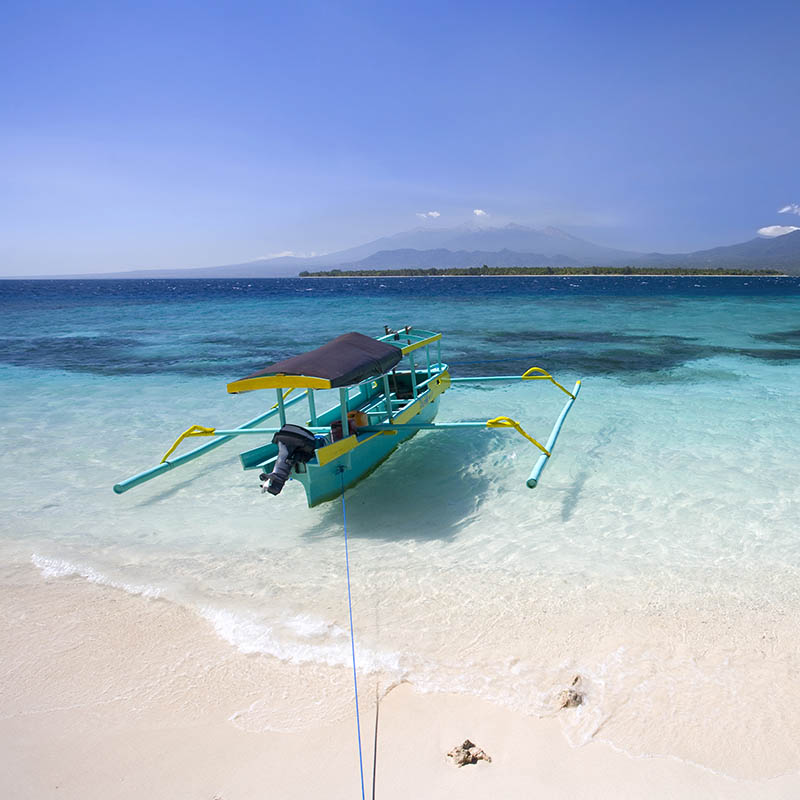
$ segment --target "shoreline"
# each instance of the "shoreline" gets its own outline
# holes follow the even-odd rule
[[[117,274],[85,274],[21,276],[0,276],[0,281],[27,282],[52,281],[205,281],[221,280],[225,281],[254,280],[291,280],[317,278],[429,278],[433,277],[484,278],[511,277],[525,278],[530,277],[555,278],[582,277],[602,278],[669,277],[692,278],[704,277],[735,278],[800,278],[800,274],[796,275],[785,273],[766,274],[762,273],[723,274],[712,272],[708,273],[684,274],[679,273],[639,274],[618,273],[608,274],[583,273],[566,275],[557,273],[549,274],[519,274],[497,275],[493,274],[479,275],[413,275],[409,276],[385,274],[381,275],[335,275],[221,276],[124,276]]]
[[[785,273],[765,275],[760,273],[746,274],[733,274],[701,273],[688,275],[675,273],[645,274],[629,274],[625,273],[603,274],[584,273],[567,275],[559,274],[512,274],[458,275],[451,274],[437,275],[394,275],[390,274],[372,275],[313,275],[295,276],[296,279],[333,279],[362,278],[369,279],[384,278],[405,279],[424,278],[549,278],[662,278],[666,277],[691,279],[704,277],[725,278],[796,278],[800,276],[785,274]]]
[[[143,597],[77,577],[44,577],[31,565],[5,569],[0,609],[7,623],[0,640],[7,671],[2,683],[6,786],[15,797],[119,798],[201,796],[246,800],[260,796],[266,783],[279,797],[344,796],[358,792],[358,766],[351,674],[345,669],[329,670],[322,685],[312,667],[239,651],[220,638],[206,619],[168,600]],[[530,716],[470,695],[447,692],[421,693],[405,682],[385,686],[368,673],[359,679],[364,770],[370,784],[374,759],[380,797],[439,796],[455,793],[468,800],[492,796],[519,797],[538,792],[548,797],[657,797],[692,796],[736,798],[789,797],[800,793],[800,774],[793,772],[765,779],[734,778],[672,755],[630,756],[607,742],[596,739],[571,747],[562,730],[567,716],[584,713],[580,706],[543,717]],[[343,697],[337,719],[293,727],[299,712],[314,708],[321,685],[337,686]],[[456,769],[445,753],[468,737],[492,757],[492,762]],[[378,720],[377,755],[374,750],[376,711]],[[269,729],[277,718],[284,730]]]

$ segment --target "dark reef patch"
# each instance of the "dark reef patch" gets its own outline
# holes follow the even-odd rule
[[[8,365],[109,375],[176,374],[190,376],[218,375],[236,378],[291,354],[289,342],[284,349],[264,346],[263,336],[245,336],[236,337],[197,337],[187,349],[187,338],[164,342],[124,336],[72,336],[0,337],[0,362]]]
[[[710,344],[693,337],[596,330],[582,331],[525,330],[521,331],[494,331],[485,333],[481,338],[487,343],[484,351],[462,351],[451,363],[454,374],[469,376],[499,371],[505,374],[520,374],[533,365],[556,369],[561,373],[604,376],[649,373],[664,374],[692,362],[722,356],[757,359],[777,363],[800,360],[800,351],[786,348],[739,348]],[[524,344],[513,352],[509,345]],[[535,349],[529,345],[532,341],[539,344]],[[790,331],[782,334],[788,336],[797,332]]]
[[[800,360],[800,349],[755,348],[749,348],[747,349],[739,349],[734,351],[737,355],[774,362],[783,362]]]
[[[487,343],[505,343],[511,341],[527,341],[546,342],[573,341],[584,343],[609,343],[626,344],[665,345],[699,341],[694,337],[688,337],[668,335],[657,335],[642,333],[627,333],[609,330],[594,331],[574,330],[524,330],[520,331],[494,331],[486,333],[483,337]]]
[[[762,341],[800,347],[800,329],[792,329],[794,330],[778,331],[761,334],[754,334],[753,338],[757,340]]]
[[[667,371],[691,362],[733,352],[726,348],[701,342],[697,338],[669,335],[652,335],[605,330],[580,331],[527,330],[523,331],[491,331],[482,337],[486,344],[485,352],[469,351],[451,362],[457,374],[477,375],[486,371],[486,364],[504,362],[503,372],[523,371],[533,365],[549,366],[562,372],[571,372],[583,375],[616,375],[630,373]],[[525,343],[524,354],[508,352],[510,343]],[[540,344],[535,349],[529,346],[530,341]],[[481,359],[488,351],[492,356]]]

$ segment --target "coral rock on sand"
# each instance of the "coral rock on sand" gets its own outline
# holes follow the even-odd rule
[[[581,679],[579,674],[573,679],[571,687],[560,692],[557,699],[559,709],[576,707],[583,703],[583,693],[576,688],[580,683]]]
[[[453,758],[455,764],[459,767],[469,764],[473,764],[480,760],[484,760],[489,762],[493,759],[468,739],[466,739],[461,745],[457,746],[447,753],[447,756]]]

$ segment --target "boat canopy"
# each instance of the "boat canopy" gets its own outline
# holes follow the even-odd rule
[[[356,332],[352,332],[342,335],[312,351],[277,362],[259,371],[227,385],[229,394],[269,388],[293,388],[326,389],[353,385],[372,377],[389,371],[400,361],[403,355],[401,348]]]

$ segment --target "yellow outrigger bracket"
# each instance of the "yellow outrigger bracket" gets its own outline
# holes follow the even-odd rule
[[[552,454],[547,449],[525,431],[517,421],[505,416],[500,416],[489,420],[485,423],[487,428],[513,428],[532,443],[543,453],[548,457]]]
[[[530,367],[521,377],[522,380],[526,380],[545,379],[550,381],[570,397],[574,400],[576,396],[559,383],[547,372],[543,368],[537,367]]]
[[[160,463],[165,463],[171,454],[174,452],[184,439],[195,436],[213,436],[216,430],[215,428],[193,425],[179,436],[163,457]]]
[[[160,461],[163,465],[169,457],[186,438],[198,436],[212,436],[217,432],[215,428],[193,425],[179,436]],[[282,396],[282,401],[285,400],[294,389],[290,387]],[[278,407],[278,402],[272,406],[270,411]]]

